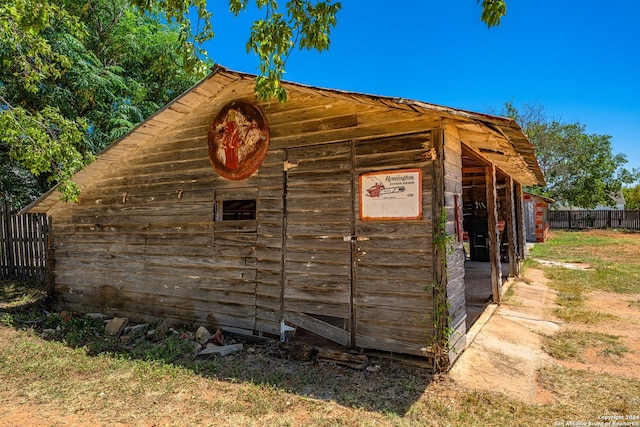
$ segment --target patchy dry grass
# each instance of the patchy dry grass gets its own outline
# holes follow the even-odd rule
[[[375,372],[351,370],[325,363],[295,361],[275,356],[268,348],[259,348],[223,358],[195,361],[179,343],[172,342],[128,352],[118,351],[118,342],[90,340],[92,324],[74,324],[56,341],[44,340],[38,332],[45,324],[40,303],[44,297],[42,290],[3,283],[0,292],[0,310],[6,320],[0,323],[0,404],[3,408],[0,425],[185,426],[195,425],[274,426],[513,426],[552,425],[565,422],[598,422],[603,415],[637,415],[640,407],[640,380],[550,366],[539,372],[539,384],[549,399],[543,404],[526,403],[500,393],[467,390],[445,376],[430,377],[420,369],[377,360],[381,368]],[[594,269],[585,272],[552,267],[541,267],[529,260],[525,266],[544,268],[561,294],[560,301],[565,318],[574,323],[615,318],[612,314],[587,310],[583,304],[590,291],[640,292],[640,239],[621,234],[624,250],[620,251],[615,237],[588,233],[556,233],[551,242],[536,246],[533,256],[548,259],[589,263]],[[568,330],[545,342],[546,349],[557,358],[578,359],[585,348],[596,348],[603,357],[626,357],[628,349],[613,335]],[[640,306],[640,301],[628,298],[630,306]]]
[[[535,246],[531,253],[531,258],[546,259],[567,262],[588,264],[591,268],[584,270],[579,270],[553,266],[541,266],[545,271],[545,276],[552,280],[551,287],[558,291],[558,303],[561,307],[554,313],[565,322],[592,324],[614,319],[616,317],[609,313],[584,309],[584,300],[589,292],[599,290],[618,293],[640,293],[640,234],[633,234],[610,231],[595,231],[590,232],[570,232],[554,231],[552,240]]]
[[[540,382],[552,395],[552,401],[544,405],[525,403],[498,393],[464,390],[443,375],[426,382],[419,376],[398,376],[398,371],[389,367],[368,375],[381,386],[373,390],[357,379],[367,373],[339,369],[329,365],[306,365],[302,371],[294,371],[289,363],[275,361],[284,368],[271,382],[250,380],[237,377],[220,378],[180,366],[157,361],[135,360],[107,355],[89,356],[82,348],[72,349],[58,342],[45,341],[32,332],[0,327],[0,379],[3,383],[0,400],[5,416],[13,417],[19,411],[31,411],[30,425],[152,426],[223,425],[246,426],[266,425],[281,426],[509,426],[549,425],[564,420],[595,421],[603,414],[633,414],[640,404],[640,382],[626,379],[553,367],[540,371]],[[322,381],[333,386],[333,395],[312,398],[299,391],[288,389],[289,376],[304,376],[309,385]],[[263,363],[236,358],[237,373]],[[403,390],[414,398],[399,405],[392,403]]]
[[[585,422],[596,422],[601,421],[601,416],[608,415],[637,416],[640,405],[640,381],[627,379],[607,374],[598,374],[552,366],[541,371],[538,380],[545,389],[551,391],[557,403],[562,409],[562,414],[558,416],[557,420]]]
[[[569,329],[552,336],[545,337],[543,344],[545,350],[552,356],[560,360],[573,359],[580,361],[584,361],[582,354],[588,349],[595,349],[601,354],[607,356],[621,356],[630,351],[620,340],[619,336],[603,333],[574,330]]]
[[[21,311],[25,311],[25,308],[41,303],[46,299],[46,291],[39,284],[33,283],[22,283],[11,281],[0,282],[0,311],[10,311],[18,308]]]

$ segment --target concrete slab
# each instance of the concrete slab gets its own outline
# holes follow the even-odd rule
[[[536,380],[537,372],[542,366],[551,363],[551,358],[542,349],[542,336],[557,333],[560,323],[552,314],[556,293],[546,285],[546,280],[540,270],[527,269],[528,282],[514,281],[509,284],[513,287],[513,294],[501,306],[489,305],[492,315],[485,312],[469,330],[468,337],[470,344],[449,372],[451,378],[469,388],[493,391],[500,390],[526,401],[535,401],[537,386]]]

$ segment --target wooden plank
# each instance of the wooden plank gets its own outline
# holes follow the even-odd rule
[[[60,297],[70,302],[81,301],[85,304],[94,306],[98,310],[102,307],[107,307],[118,310],[138,310],[142,313],[154,315],[160,318],[164,316],[182,316],[186,313],[192,313],[196,311],[202,311],[210,313],[223,314],[239,317],[253,318],[255,310],[252,304],[237,304],[226,301],[220,302],[213,300],[198,300],[191,298],[185,298],[146,292],[133,291],[105,285],[99,288],[86,288],[79,291],[75,288],[69,287],[64,283],[56,283],[57,288],[61,289]]]
[[[431,132],[422,132],[420,133],[382,139],[378,138],[373,140],[357,141],[355,145],[355,153],[357,157],[386,153],[412,151],[418,151],[424,153],[424,151],[432,148]]]
[[[293,120],[301,122],[355,114],[357,106],[350,102],[331,100],[325,97],[316,96],[311,101],[310,97],[302,98],[297,95],[295,99],[287,99],[285,108],[273,108],[282,106],[270,104],[262,111],[264,111],[270,125],[275,127],[289,123]],[[294,92],[299,96],[299,92]]]
[[[422,239],[407,239],[409,243],[405,246],[400,245],[397,250],[382,246],[379,246],[381,242],[378,238],[372,244],[369,240],[369,245],[362,245],[363,242],[357,242],[357,247],[356,251],[357,261],[366,265],[374,265],[398,268],[402,268],[408,264],[410,264],[415,267],[430,268],[433,254],[433,249],[417,250],[410,250],[406,249],[410,243],[420,243]],[[385,249],[378,249],[380,247]]]
[[[364,336],[375,337],[381,340],[391,340],[408,344],[413,344],[417,346],[425,346],[430,337],[426,331],[423,325],[407,325],[406,323],[402,323],[394,325],[381,325],[373,323],[359,323],[357,330],[358,335]]]
[[[329,250],[317,250],[311,248],[307,249],[299,249],[294,250],[290,249],[287,251],[286,258],[289,261],[294,265],[298,263],[304,266],[305,271],[310,268],[322,268],[326,265],[336,265],[340,266],[349,265],[351,261],[351,256],[350,251],[345,250],[341,251]]]
[[[431,292],[428,288],[427,283],[424,278],[418,277],[409,279],[405,279],[378,277],[369,277],[365,280],[359,281],[353,291],[361,294],[370,293],[395,293],[407,295],[413,294],[422,296],[426,291],[428,297],[432,297]],[[427,308],[431,310],[432,306]]]
[[[295,202],[295,199],[303,199],[304,202],[314,198],[323,199],[327,201],[334,201],[332,200],[342,201],[346,204],[350,204],[351,196],[351,186],[349,182],[319,183],[310,183],[307,185],[293,185],[288,188],[287,197],[291,202]],[[335,205],[340,205],[336,201]]]
[[[345,346],[349,344],[351,337],[350,332],[321,321],[304,313],[298,312],[285,312],[284,317],[285,321],[314,333],[318,335]]]
[[[430,221],[421,220],[411,221],[360,221],[356,221],[357,229],[357,234],[371,238],[382,239],[388,238],[409,237],[417,237],[430,238],[432,234],[430,227]]]
[[[315,118],[303,121],[298,121],[294,120],[278,124],[270,124],[270,135],[272,138],[285,137],[293,134],[298,135],[303,135],[309,133],[326,132],[340,129],[352,128],[358,126],[358,116],[355,114],[343,114],[330,117]]]
[[[293,240],[304,239],[315,239],[319,245],[323,245],[326,240],[334,241],[339,244],[343,237],[351,234],[349,224],[342,221],[323,221],[319,222],[299,223],[289,224],[287,228],[287,242],[294,243]],[[344,246],[344,241],[341,245]]]
[[[505,179],[505,209],[506,213],[505,224],[505,232],[507,233],[508,245],[509,267],[509,277],[517,277],[519,274],[519,265],[517,255],[517,243],[516,216],[514,197],[514,189],[512,177],[506,176]]]
[[[420,158],[424,150],[417,150],[410,152],[404,152],[386,155],[373,155],[365,157],[359,156],[356,160],[356,173],[363,173],[387,169],[410,168],[421,168],[431,164],[431,160]]]
[[[333,143],[353,139],[394,136],[400,134],[414,133],[426,129],[436,128],[439,124],[439,119],[435,120],[427,116],[412,112],[392,111],[381,109],[377,111],[358,114],[358,127],[321,131],[302,134],[290,134],[277,137],[271,139],[271,147],[278,148],[301,147]]]
[[[348,276],[344,276],[343,281],[338,278],[321,277],[310,275],[308,278],[303,275],[287,273],[287,285],[285,289],[285,297],[293,300],[302,301],[318,301],[333,304],[344,304],[349,302],[349,291],[350,281]]]
[[[142,286],[132,281],[118,279],[105,284],[104,277],[93,278],[88,276],[86,281],[82,283],[82,278],[77,278],[72,276],[58,275],[56,285],[60,292],[67,292],[83,296],[88,299],[102,300],[106,297],[117,292],[117,298],[142,301],[153,299],[167,306],[167,311],[171,311],[171,307],[177,306],[181,304],[227,304],[240,307],[252,307],[255,303],[255,284],[245,282],[242,288],[243,283],[238,282],[232,286],[218,289],[201,287],[169,285],[157,286]]]
[[[371,337],[371,336],[356,333],[355,338],[356,346],[364,348],[378,350],[386,352],[422,356],[426,356],[422,350],[428,342],[428,339],[421,343],[418,342],[414,343],[409,343],[391,338],[376,336]]]
[[[353,300],[357,307],[365,306],[374,307],[378,307],[388,309],[399,309],[401,312],[403,309],[412,310],[422,310],[426,313],[432,310],[431,306],[433,302],[432,298],[424,293],[406,294],[375,293],[371,292],[361,292],[357,290]]]
[[[316,357],[318,361],[324,362],[328,362],[339,365],[348,367],[352,369],[362,370],[366,368],[368,364],[368,357],[363,354],[352,354],[334,350],[320,349]]]
[[[359,320],[365,323],[369,323],[384,326],[386,325],[401,328],[405,325],[409,325],[413,328],[421,328],[426,329],[425,326],[432,324],[432,320],[433,314],[431,310],[413,310],[409,308],[404,309],[373,306],[360,306],[358,309],[358,316]]]
[[[523,202],[524,204],[522,185],[516,181],[514,183],[514,195],[516,214],[515,218],[516,220],[518,259],[521,261],[525,259],[526,255],[526,247],[525,224],[524,211]]]
[[[391,279],[410,279],[414,277],[422,277],[427,278],[432,276],[433,269],[431,265],[425,266],[413,266],[406,263],[402,265],[398,260],[396,265],[391,265],[369,264],[361,260],[358,264],[358,277],[363,279],[367,278],[384,277]]]
[[[367,252],[367,254],[374,254],[383,253],[386,251],[402,251],[399,253],[409,256],[415,256],[420,257],[424,254],[433,252],[433,240],[430,235],[426,235],[396,234],[398,235],[391,234],[387,236],[369,234],[358,230],[356,234],[369,239],[367,240],[362,240],[357,243],[361,251]],[[424,228],[430,228],[430,223],[426,222]]]
[[[499,240],[499,233],[497,224],[498,220],[498,205],[496,183],[496,172],[494,164],[490,164],[485,167],[486,190],[488,222],[489,250],[490,254],[491,274],[491,279],[493,295],[493,302],[499,304],[501,300],[501,270]]]
[[[146,274],[150,279],[154,274],[161,275],[172,275],[183,278],[192,277],[212,277],[243,280],[255,280],[256,276],[255,268],[249,268],[245,265],[243,260],[235,259],[221,261],[215,264],[201,260],[197,263],[185,264],[180,264],[175,261],[166,261],[171,258],[147,260],[146,259],[130,260],[121,257],[104,260],[100,260],[93,257],[81,258],[77,255],[72,258],[57,257],[56,261],[55,272],[67,269],[78,269],[83,270],[88,264],[92,264],[92,269],[96,271],[103,271],[108,274],[109,272],[127,270],[133,274],[137,272]]]
[[[283,308],[285,313],[290,312],[298,312],[324,316],[348,319],[352,313],[349,304],[330,303],[321,301],[301,301],[289,299],[284,300]]]
[[[350,231],[345,229],[346,233],[335,236],[319,235],[312,235],[308,236],[304,235],[286,235],[286,247],[290,250],[305,250],[311,247],[318,250],[323,250],[350,251],[349,246],[345,245],[344,236]],[[319,230],[323,232],[327,230]]]

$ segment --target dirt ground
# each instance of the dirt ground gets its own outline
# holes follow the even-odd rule
[[[592,324],[565,324],[554,316],[556,292],[548,287],[543,271],[538,269],[527,269],[524,281],[511,282],[511,295],[495,310],[490,318],[483,315],[470,331],[472,341],[448,375],[458,384],[466,388],[506,392],[527,402],[538,403],[548,403],[551,397],[537,382],[537,371],[544,366],[556,364],[569,368],[600,373],[607,373],[633,378],[640,378],[640,307],[637,302],[640,298],[640,294],[621,294],[602,292],[593,292],[586,295],[585,308],[615,315],[614,319]],[[595,349],[587,349],[580,355],[580,359],[558,360],[551,357],[542,349],[543,338],[567,328],[615,335],[620,337],[621,342],[629,351],[622,357],[602,354]]]
[[[586,293],[585,309],[614,314],[614,318],[595,324],[565,324],[553,315],[557,294],[549,286],[542,270],[529,268],[525,271],[525,280],[510,282],[506,300],[499,306],[489,306],[492,310],[484,313],[468,333],[470,344],[447,375],[441,375],[437,385],[427,376],[418,375],[421,369],[407,370],[385,365],[375,374],[325,365],[313,368],[320,371],[312,391],[294,385],[286,387],[297,394],[315,400],[337,402],[336,408],[348,407],[350,402],[341,400],[341,393],[331,389],[329,378],[359,390],[367,390],[372,397],[372,401],[382,395],[394,398],[402,394],[401,388],[409,384],[416,390],[406,400],[393,403],[396,411],[401,412],[424,393],[445,393],[449,390],[474,389],[505,393],[529,403],[545,404],[554,402],[554,396],[538,383],[538,371],[545,366],[560,365],[568,368],[640,379],[640,294],[618,294],[603,292]],[[543,350],[543,338],[569,328],[617,335],[628,350],[623,356],[604,355],[596,350],[586,349],[578,360],[556,360]],[[3,404],[3,413],[0,417],[0,426],[19,425],[100,425],[98,415],[83,413],[82,417],[62,411],[50,405],[41,406],[26,402],[16,402],[9,390],[0,390],[0,400]],[[270,358],[261,358],[258,350],[255,354],[246,353],[243,357],[253,358],[248,365],[270,369]],[[292,370],[309,370],[312,366],[294,362],[286,362],[286,368]],[[203,385],[203,397],[208,393],[220,393]],[[165,420],[168,425],[175,421],[169,417]],[[5,328],[4,334],[16,333]]]
[[[583,331],[613,334],[620,337],[622,344],[630,350],[621,357],[613,355],[605,356],[601,354],[595,349],[588,349],[580,356],[583,361],[569,360],[556,362],[568,368],[584,370],[599,373],[603,372],[631,378],[640,379],[640,305],[637,305],[640,300],[640,294],[620,294],[604,292],[594,292],[587,294],[586,308],[616,315],[616,319],[604,321],[593,325],[572,325],[572,328]]]
[[[562,323],[551,314],[555,304],[556,293],[546,285],[548,281],[541,270],[528,269],[527,274],[527,282],[512,282],[508,285],[513,293],[506,302],[497,307],[493,306],[494,311],[490,318],[486,312],[469,331],[471,343],[457,361],[449,373],[450,377],[458,384],[466,388],[493,391],[499,390],[526,401],[541,402],[546,398],[540,394],[536,379],[537,371],[545,365],[553,363],[553,359],[542,349],[542,336],[559,332]]]

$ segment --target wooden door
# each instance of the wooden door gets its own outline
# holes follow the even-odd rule
[[[430,133],[398,138],[357,142],[348,142],[287,150],[285,196],[284,295],[283,304],[285,321],[343,345],[360,347],[420,355],[432,335],[433,307],[432,291],[429,286],[433,279],[432,222],[432,161],[424,155],[430,148]],[[421,171],[423,213],[421,219],[405,220],[368,221],[360,219],[360,191],[358,177],[364,172],[416,168]]]
[[[413,135],[358,143],[354,148],[355,176],[365,173],[385,171],[392,172],[412,168],[420,171],[421,177],[422,218],[416,219],[389,219],[385,220],[355,219],[353,308],[354,314],[354,346],[408,354],[423,355],[423,350],[433,339],[433,292],[431,286],[433,282],[433,217],[433,162],[428,156],[431,146],[431,133]],[[366,188],[358,188],[355,192],[355,206],[359,206],[363,197],[367,197]]]
[[[352,163],[351,141],[323,146],[289,149],[286,154],[285,218],[284,277],[283,305],[285,321],[346,346],[351,345],[352,315],[352,243],[350,238],[353,234]]]

